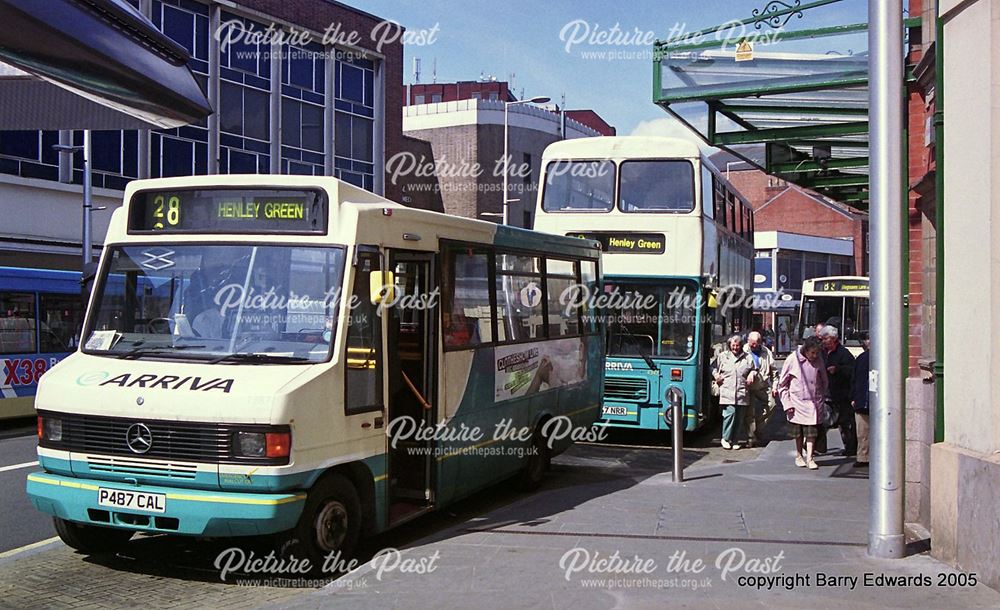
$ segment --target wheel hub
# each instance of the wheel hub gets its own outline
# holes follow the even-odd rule
[[[347,535],[348,529],[348,512],[345,506],[337,501],[329,501],[318,511],[314,525],[314,529],[317,545],[325,551],[339,550]]]

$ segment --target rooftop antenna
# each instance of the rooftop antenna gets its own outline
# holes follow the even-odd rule
[[[413,64],[414,82],[416,83],[420,83],[420,75],[421,61],[419,57],[415,57],[413,60]]]
[[[436,56],[433,60],[432,69],[432,83],[436,83],[436,78],[437,74],[436,67]]]

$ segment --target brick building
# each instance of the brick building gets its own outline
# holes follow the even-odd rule
[[[402,150],[403,50],[400,41],[378,47],[380,18],[329,0],[242,0],[219,2],[212,0],[128,0],[162,32],[186,48],[191,57],[189,65],[216,111],[204,123],[166,130],[93,131],[92,162],[95,206],[107,208],[93,213],[95,243],[101,244],[112,211],[120,205],[124,187],[132,179],[222,173],[301,174],[333,175],[398,201],[402,194],[384,179],[385,160]],[[0,131],[0,265],[77,269],[80,261],[82,155],[58,155],[52,144],[82,144],[83,131]],[[271,27],[276,32],[308,32],[310,41],[292,44],[277,37],[226,35],[230,32],[261,33]],[[323,43],[323,33],[332,26],[356,34],[357,47]]]
[[[416,83],[408,86],[408,105],[415,105],[446,102],[471,99],[479,99],[497,101],[513,101],[517,99],[509,89],[507,81],[479,80],[477,81],[462,81],[443,83]]]
[[[755,232],[777,231],[810,236],[851,240],[853,244],[852,253],[852,267],[848,274],[863,276],[868,275],[868,214],[857,209],[753,168],[740,161],[730,161],[728,172],[729,179],[748,200],[754,209]],[[803,279],[817,276],[807,275]]]
[[[589,109],[580,109],[578,110],[565,110],[564,112],[567,118],[574,120],[587,126],[595,130],[604,136],[614,136],[618,134],[616,128],[607,123],[601,116],[594,111]]]

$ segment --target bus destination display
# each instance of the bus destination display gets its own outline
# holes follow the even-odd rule
[[[577,232],[579,233],[569,233],[568,236],[598,241],[601,245],[602,251],[610,253],[653,254],[663,254],[665,250],[665,238],[664,234],[641,233]]]
[[[833,280],[817,281],[814,286],[815,292],[865,292],[869,290],[869,283],[867,279],[837,279]]]
[[[326,200],[319,191],[274,189],[234,190],[219,189],[172,190],[138,192],[132,199],[129,225],[130,231],[158,233],[325,233]]]

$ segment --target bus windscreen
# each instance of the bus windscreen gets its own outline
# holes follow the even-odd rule
[[[326,199],[321,191],[294,189],[175,189],[138,192],[130,202],[129,232],[164,234],[177,233],[261,233],[322,234],[326,231]]]

